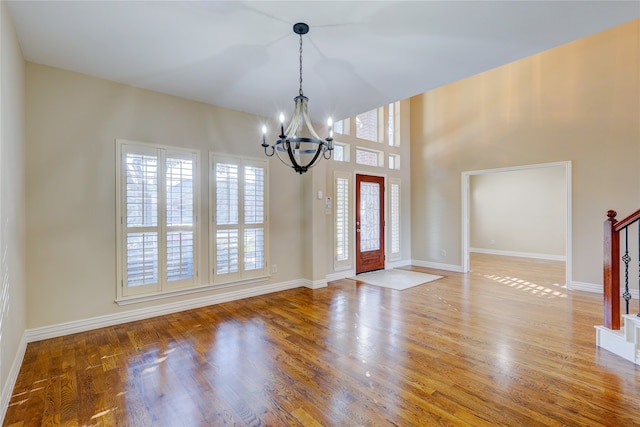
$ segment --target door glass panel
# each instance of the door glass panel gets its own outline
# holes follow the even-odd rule
[[[379,210],[380,194],[380,187],[377,183],[361,182],[360,191],[360,252],[376,250],[380,250],[380,214]]]

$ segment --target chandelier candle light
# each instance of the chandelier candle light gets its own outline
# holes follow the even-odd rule
[[[285,118],[284,114],[280,112],[280,137],[270,146],[266,141],[267,126],[262,127],[263,136],[262,143],[266,156],[270,157],[275,154],[284,164],[301,174],[307,171],[318,163],[321,158],[330,159],[333,151],[333,124],[331,118],[328,119],[328,130],[329,136],[325,139],[321,139],[313,128],[308,115],[308,98],[303,94],[302,83],[302,35],[308,33],[310,27],[304,23],[296,23],[293,27],[293,31],[300,36],[299,49],[299,95],[294,98],[295,106],[294,114],[285,132],[284,124]]]

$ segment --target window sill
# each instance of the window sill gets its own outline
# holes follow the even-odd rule
[[[247,284],[267,281],[271,276],[267,275],[238,281],[223,283],[211,284],[190,288],[186,288],[151,294],[138,295],[116,298],[115,303],[120,306],[123,306],[140,303],[158,300],[174,297],[199,293],[221,289],[230,288]]]

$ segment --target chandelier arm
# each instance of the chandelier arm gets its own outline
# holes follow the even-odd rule
[[[263,146],[265,155],[268,157],[272,157],[275,153],[276,150],[274,146],[264,145]],[[271,149],[270,154],[269,154],[268,150],[269,148]]]
[[[295,158],[295,156],[291,148],[291,144],[289,142],[287,145],[287,152],[291,161],[292,165],[290,166],[295,169],[294,170],[300,174],[301,174],[306,171],[307,167],[303,167],[298,164]]]
[[[320,143],[322,144],[319,144],[315,154],[309,163],[305,166],[304,167],[305,171],[310,168],[314,166],[320,154],[323,149],[324,143]]]
[[[301,112],[304,111],[304,107],[302,106],[303,102],[296,97],[295,99],[295,107],[293,115],[289,124],[286,129],[286,132],[281,136],[282,140],[297,134],[301,127],[301,123],[299,123],[299,119],[302,115]]]
[[[288,151],[285,149],[286,141],[287,140],[281,139],[274,143],[275,151],[275,153],[277,157],[285,166],[289,167],[293,167],[292,164],[291,164],[286,161],[287,159],[286,157],[282,158],[281,153],[284,151]],[[282,145],[283,147],[279,149],[278,149],[277,145]]]
[[[305,104],[302,108],[302,113],[304,122],[311,135],[316,139],[319,140],[323,140],[317,134],[311,123],[308,113],[307,105],[305,102]]]

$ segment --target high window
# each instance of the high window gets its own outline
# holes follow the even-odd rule
[[[211,216],[211,247],[212,283],[236,282],[265,276],[267,272],[267,259],[266,252],[268,231],[266,226],[267,198],[266,175],[266,162],[262,160],[254,160],[211,154],[210,160]]]
[[[369,149],[361,147],[356,147],[356,164],[372,166],[378,167],[381,166],[382,156],[383,152],[381,151]]]
[[[356,137],[362,139],[377,142],[379,141],[378,123],[378,119],[379,113],[378,109],[374,109],[356,116]]]
[[[119,299],[143,295],[159,294],[184,288],[195,286],[198,274],[197,261],[197,215],[198,197],[196,173],[199,159],[198,151],[121,140],[117,140],[117,186],[118,198],[117,207],[119,214],[117,226],[118,254],[118,288],[117,295]]]
[[[388,144],[391,146],[399,146],[400,137],[400,133],[398,129],[399,122],[400,106],[400,102],[396,102],[388,105],[388,117],[387,130]]]
[[[340,142],[334,141],[333,161],[348,162],[350,161],[350,148],[349,144],[342,143]]]

